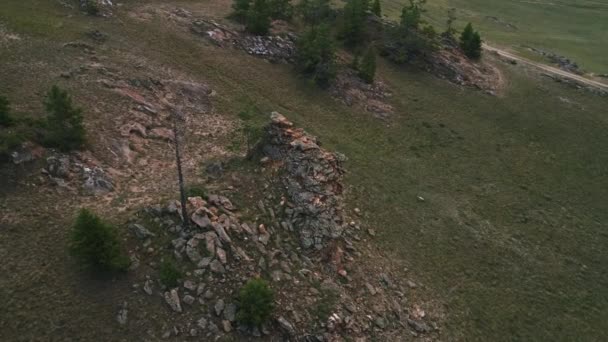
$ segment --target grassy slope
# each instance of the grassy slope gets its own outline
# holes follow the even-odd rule
[[[491,43],[515,49],[520,52],[529,54],[521,45],[530,46],[563,55],[579,63],[584,70],[597,73],[608,73],[608,62],[605,57],[608,51],[608,3],[594,0],[547,0],[531,1],[519,0],[515,1],[487,0],[429,0],[427,6],[429,10],[428,18],[439,29],[444,30],[447,9],[452,7],[457,8],[457,26],[463,27],[469,21],[482,32],[482,37]],[[382,4],[386,14],[393,18],[398,17],[402,6],[409,1],[403,0],[383,0]],[[515,25],[517,29],[510,29],[504,23]],[[501,22],[496,22],[487,17],[497,17]]]
[[[366,212],[366,223],[380,231],[379,243],[391,251],[446,303],[449,317],[445,332],[447,340],[606,340],[608,306],[606,290],[608,279],[603,266],[608,263],[607,214],[605,210],[608,158],[605,153],[607,120],[602,114],[608,100],[528,77],[517,67],[503,66],[511,85],[504,98],[496,98],[461,89],[429,75],[380,63],[379,72],[393,88],[397,113],[389,127],[365,114],[340,105],[303,80],[298,80],[287,66],[278,66],[231,51],[196,44],[153,23],[141,26],[124,17],[122,26],[99,20],[81,23],[78,16],[63,25],[67,33],[95,26],[110,34],[112,46],[131,50],[189,72],[193,77],[206,79],[217,92],[216,105],[218,112],[234,115],[251,101],[266,111],[278,109],[318,136],[328,146],[348,154],[350,199]],[[76,316],[91,334],[111,334],[105,323],[96,328],[96,316],[89,321],[80,314],[88,296],[75,294],[58,283],[44,296],[53,300],[34,301],[25,294],[38,293],[37,286],[45,279],[67,278],[74,289],[79,285],[68,267],[44,267],[32,279],[25,273],[39,261],[6,264],[3,273],[15,272],[22,283],[3,283],[7,296],[14,296],[23,302],[11,301],[8,310],[25,320],[38,320],[32,334],[58,322],[53,317],[59,298],[70,298],[60,318]],[[51,260],[65,264],[61,242],[65,234],[58,234],[45,250]],[[65,20],[60,9],[28,20],[56,23]],[[101,321],[110,320],[116,309],[99,302],[92,310],[105,313]],[[15,246],[27,246],[28,238],[15,233],[10,236]],[[62,42],[64,30],[42,32]],[[63,336],[73,336],[83,330],[66,329]],[[11,10],[23,9],[20,4],[32,2],[15,1]],[[560,95],[579,105],[569,104],[559,100]],[[426,202],[416,201],[416,195],[425,196]],[[7,256],[19,253],[6,248]],[[21,231],[36,231],[34,225]]]

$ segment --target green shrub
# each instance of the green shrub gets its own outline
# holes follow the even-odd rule
[[[480,58],[481,54],[482,45],[480,35],[477,31],[475,31],[469,22],[461,34],[460,41],[460,45],[462,49],[466,56],[472,59],[476,59]]]
[[[85,129],[83,124],[82,109],[73,107],[72,100],[66,91],[54,85],[49,92],[44,102],[45,107],[48,114],[47,121],[47,134],[45,138],[45,144],[52,147],[56,147],[63,151],[68,151],[81,148],[85,142]]]
[[[69,249],[72,255],[77,258],[84,268],[102,272],[125,271],[129,265],[129,260],[122,251],[118,233],[114,227],[104,222],[97,216],[86,209],[81,209],[74,225],[71,233]]]
[[[274,294],[267,282],[261,279],[251,279],[240,290],[238,299],[239,305],[239,310],[237,313],[237,320],[242,323],[252,326],[258,326],[266,322],[270,317],[274,307]]]
[[[186,188],[186,196],[189,197],[197,197],[206,198],[207,194],[207,193],[206,189],[202,186],[193,185]]]
[[[384,41],[381,54],[396,63],[406,63],[411,62],[421,57],[425,57],[434,52],[437,48],[437,35],[433,27],[425,22],[422,18],[422,14],[427,11],[422,7],[427,0],[410,0],[409,6],[404,7],[402,11],[400,24],[396,27],[387,28],[385,32]]]
[[[173,262],[168,259],[166,259],[160,264],[159,275],[161,283],[169,288],[177,287],[178,281],[182,276],[182,274]]]
[[[335,76],[335,49],[330,34],[329,29],[327,25],[319,25],[312,28],[302,35],[296,43],[297,50],[296,63],[296,67],[298,71],[304,74],[312,76],[316,83],[322,86],[326,86]]]
[[[12,117],[11,118],[10,108],[10,104],[7,98],[3,96],[0,96],[0,126],[8,127],[13,125],[14,121]]]

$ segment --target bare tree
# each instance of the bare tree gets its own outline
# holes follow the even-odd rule
[[[186,197],[183,174],[182,169],[181,157],[180,144],[180,140],[183,136],[184,131],[183,126],[178,123],[184,120],[183,114],[182,114],[176,110],[172,110],[173,127],[174,143],[179,185],[180,193],[180,197],[182,216],[184,228],[188,228],[189,224],[189,219],[187,211],[186,202]]]

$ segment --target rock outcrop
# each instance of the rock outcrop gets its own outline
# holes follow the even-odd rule
[[[290,213],[290,226],[298,232],[303,247],[321,249],[329,239],[340,237],[345,227],[340,198],[342,191],[341,181],[344,171],[342,164],[347,158],[343,155],[326,151],[321,148],[316,138],[308,134],[302,128],[293,128],[293,123],[289,121],[281,114],[274,112],[271,116],[271,124],[266,128],[267,137],[263,151],[270,160],[279,162],[286,172],[283,181],[292,206]]]

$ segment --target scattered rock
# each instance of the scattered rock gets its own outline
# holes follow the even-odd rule
[[[230,322],[235,322],[236,318],[237,307],[235,304],[231,303],[227,305],[226,306],[223,313],[224,313],[224,318]]]
[[[183,302],[189,305],[191,305],[195,302],[195,298],[193,296],[189,295],[185,295],[183,298]]]
[[[171,308],[174,311],[180,313],[182,312],[182,309],[177,289],[173,289],[168,292],[164,292],[164,298],[167,303]]]
[[[220,316],[224,309],[225,305],[224,300],[222,299],[218,299],[214,305],[215,313],[218,316]]]
[[[129,229],[138,239],[143,240],[149,238],[157,236],[140,224],[138,224],[132,223],[134,224],[129,224]]]
[[[143,290],[146,294],[151,295],[153,294],[153,281],[149,279],[144,282]]]
[[[291,336],[295,336],[296,332],[296,331],[293,325],[287,320],[282,316],[280,316],[277,320],[281,328]]]
[[[431,330],[431,328],[424,322],[420,320],[410,319],[408,319],[407,322],[409,326],[413,328],[416,332],[420,333],[424,333],[432,331]]]
[[[215,273],[222,274],[226,272],[225,268],[224,267],[221,262],[216,259],[209,264],[209,266],[211,271]]]
[[[117,320],[120,325],[126,325],[128,318],[128,304],[127,302],[123,302],[117,316]]]

